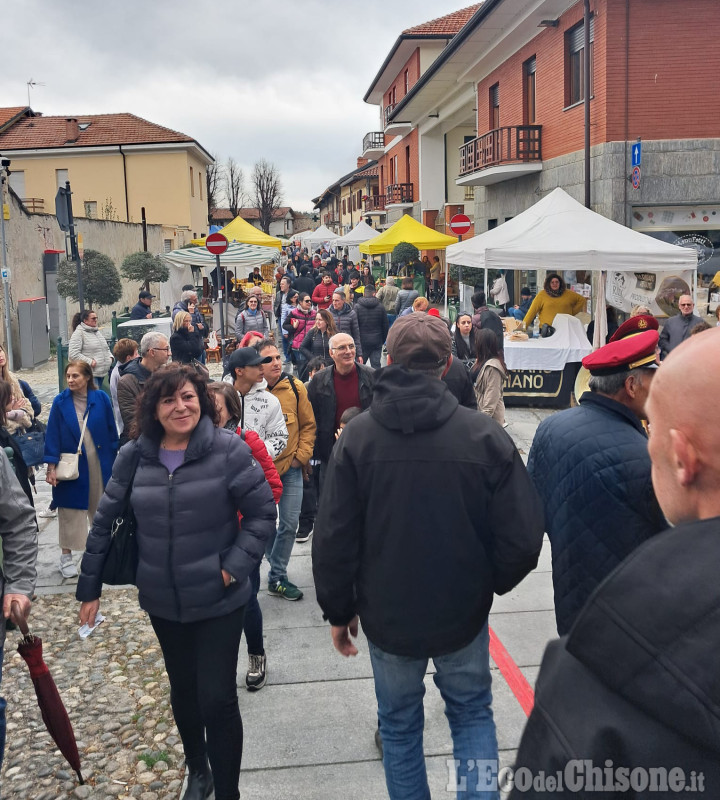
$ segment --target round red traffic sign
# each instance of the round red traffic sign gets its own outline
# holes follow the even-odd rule
[[[635,166],[632,170],[632,185],[634,189],[638,189],[640,185],[641,177],[641,170],[639,166]]]
[[[227,249],[229,244],[228,239],[222,234],[218,232],[209,235],[206,239],[206,247],[210,253],[217,255],[224,253]]]
[[[449,227],[454,234],[461,235],[465,234],[470,230],[472,223],[468,216],[461,214],[456,214],[451,219],[449,223]]]

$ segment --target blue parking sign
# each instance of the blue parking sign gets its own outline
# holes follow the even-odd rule
[[[632,167],[641,166],[642,144],[641,142],[637,142],[632,145]]]

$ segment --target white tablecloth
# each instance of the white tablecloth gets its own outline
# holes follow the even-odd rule
[[[555,332],[551,337],[531,339],[519,342],[505,338],[504,351],[506,366],[511,370],[537,370],[562,371],[567,363],[579,362],[593,350],[581,321],[569,315],[558,314],[554,321]]]

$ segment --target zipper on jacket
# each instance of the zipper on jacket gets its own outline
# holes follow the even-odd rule
[[[169,492],[169,523],[170,521],[169,532],[170,532],[168,545],[169,567],[170,580],[175,598],[178,617],[179,620],[181,616],[181,605],[173,568],[173,548],[174,526],[174,497],[173,474],[168,472]]]

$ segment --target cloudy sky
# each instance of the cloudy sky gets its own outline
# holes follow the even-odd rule
[[[248,176],[256,159],[266,158],[280,169],[286,203],[298,210],[311,210],[311,198],[355,166],[364,134],[379,127],[378,109],[361,100],[398,35],[404,29],[469,5],[468,0],[344,0],[254,0],[126,0],[120,4],[81,0],[4,0],[0,17],[3,33],[0,107],[26,105],[30,78],[41,84],[31,89],[30,106],[46,115],[76,115],[127,111],[191,136],[222,162],[232,155]]]

